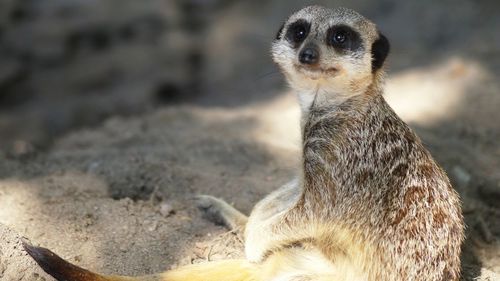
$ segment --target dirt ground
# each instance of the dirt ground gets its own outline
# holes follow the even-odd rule
[[[189,57],[202,51],[202,63],[170,60],[171,55],[158,53],[158,48],[179,48],[168,44],[140,43],[116,47],[95,55],[77,54],[81,58],[59,65],[46,59],[61,59],[58,54],[39,51],[29,63],[13,61],[14,67],[0,66],[0,271],[0,280],[53,280],[40,270],[21,248],[19,237],[27,237],[32,243],[49,248],[74,263],[99,272],[129,275],[153,273],[186,264],[242,256],[242,236],[206,221],[193,205],[193,194],[208,194],[221,197],[247,214],[258,200],[293,177],[298,163],[299,149],[298,106],[269,59],[268,48],[276,28],[290,11],[304,5],[304,1],[225,1],[230,3],[214,8],[206,7],[208,18],[200,17],[199,22],[209,23],[202,31],[191,32],[189,26],[178,32],[188,36],[180,41],[196,42],[204,49],[190,49]],[[339,5],[352,7],[375,20],[392,41],[386,98],[402,118],[412,126],[441,165],[445,168],[462,199],[467,231],[462,257],[464,280],[500,280],[500,80],[500,6],[494,1],[464,2],[407,1],[339,1]],[[99,66],[91,78],[87,78],[88,57],[97,57],[113,67]],[[151,15],[160,1],[151,1],[140,9],[130,3],[130,11]],[[0,20],[0,51],[6,45],[10,27]],[[20,80],[1,80],[12,70],[31,73]],[[27,86],[35,90],[22,101],[14,99]],[[115,69],[122,71],[120,78],[108,74]],[[153,27],[140,34],[155,36]],[[162,62],[155,61],[155,55],[166,55]],[[125,12],[120,15],[126,19],[136,17]],[[103,95],[86,95],[96,89]],[[169,13],[160,16],[176,21]],[[64,83],[56,80],[64,72]],[[56,94],[49,93],[55,89],[64,89]],[[202,69],[193,74],[192,66]],[[11,81],[7,92],[4,81]],[[42,50],[54,50],[50,44]],[[129,58],[126,63],[114,64]]]

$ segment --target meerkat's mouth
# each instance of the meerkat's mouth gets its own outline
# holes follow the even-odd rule
[[[326,68],[315,66],[294,65],[295,69],[299,72],[303,74],[308,76],[313,79],[318,79],[322,77],[328,76],[332,76],[338,73],[339,69],[332,67]]]

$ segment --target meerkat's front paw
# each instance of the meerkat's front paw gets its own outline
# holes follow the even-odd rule
[[[231,229],[235,229],[243,226],[246,224],[247,218],[246,216],[224,201],[215,197],[206,195],[199,195],[195,197],[196,205],[203,213],[206,218],[211,221],[215,223],[220,225],[224,225]]]
[[[194,197],[196,207],[202,212],[204,217],[208,220],[216,224],[221,225],[225,225],[225,221],[221,214],[221,210],[220,205],[222,200],[219,199],[212,196],[204,195],[198,195]]]

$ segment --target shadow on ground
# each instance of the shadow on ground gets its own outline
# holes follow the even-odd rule
[[[99,7],[83,2],[78,9],[41,2],[32,7],[38,17],[14,8],[8,22],[0,21],[0,128],[2,150],[0,158],[0,223],[84,266],[106,272],[133,274],[156,272],[170,266],[241,255],[241,243],[236,236],[203,220],[189,199],[195,193],[206,193],[221,197],[248,213],[256,201],[291,178],[299,158],[298,110],[292,95],[286,94],[281,76],[273,66],[268,54],[275,30],[290,12],[303,5],[303,1],[228,1],[198,10],[174,2],[167,12],[158,0],[142,6],[120,1],[122,12],[118,18],[105,17],[116,6],[102,7],[100,14],[92,12]],[[499,109],[500,38],[496,35],[500,10],[496,1],[469,2],[399,1],[338,1],[340,5],[350,6],[373,19],[392,42],[386,98],[404,120],[410,123],[449,175],[462,197],[466,222],[468,226],[462,261],[465,269],[465,280],[470,280],[487,270],[500,272],[500,176]],[[11,56],[15,45],[30,41],[18,56]],[[68,22],[61,30],[44,27],[59,22]],[[15,263],[0,263],[0,267],[14,267]],[[17,37],[23,29],[28,31],[24,37]]]

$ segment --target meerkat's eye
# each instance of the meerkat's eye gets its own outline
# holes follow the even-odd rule
[[[353,51],[361,47],[362,43],[361,37],[358,33],[348,26],[342,25],[337,25],[339,26],[334,26],[329,29],[327,33],[327,39],[326,37],[327,44],[337,49],[342,50],[348,50]]]
[[[334,34],[333,33],[333,38],[332,38],[335,43],[341,44],[345,42],[346,38],[346,34],[342,31],[339,31]]]
[[[295,47],[296,47],[306,39],[309,33],[310,29],[310,23],[304,20],[299,20],[289,25],[288,30],[287,29],[286,37],[289,42],[293,43]]]
[[[306,38],[307,33],[306,35],[306,31],[301,25],[301,27],[295,30],[294,37],[294,41],[301,41]]]

